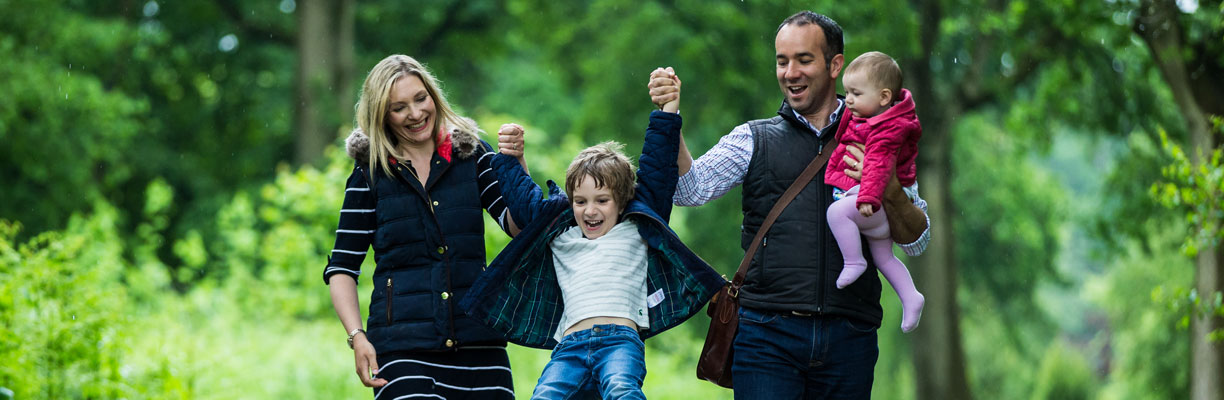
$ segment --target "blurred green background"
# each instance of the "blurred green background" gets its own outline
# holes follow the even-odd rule
[[[546,1],[222,0],[211,2],[0,0],[0,379],[17,399],[96,399],[369,398],[353,372],[353,361],[320,276],[332,243],[345,179],[353,164],[341,149],[364,73],[387,54],[404,53],[424,61],[441,80],[452,104],[491,133],[507,121],[527,126],[530,168],[538,179],[559,178],[577,150],[602,140],[617,139],[636,152],[651,105],[644,86],[652,68],[672,65],[684,81],[682,108],[689,147],[699,155],[740,122],[772,116],[782,98],[773,73],[773,32],[782,19],[804,8],[831,15],[846,30],[846,60],[875,49],[898,59],[924,122],[919,181],[930,206],[935,238],[925,256],[905,259],[928,301],[920,329],[905,336],[899,332],[899,302],[886,289],[874,394],[876,399],[1224,399],[1224,346],[1220,339],[1224,254],[1219,247],[1224,185],[1219,114],[1224,114],[1224,9],[1220,1],[931,0],[835,2],[639,0]],[[662,399],[731,398],[731,392],[694,378],[694,365],[707,325],[703,314],[647,343],[647,396]],[[704,207],[677,209],[672,226],[699,255],[728,274],[739,262],[739,190]],[[549,352],[510,347],[518,397],[528,397]],[[508,241],[489,221],[487,246],[491,256]],[[362,303],[369,299],[368,272],[360,284]]]

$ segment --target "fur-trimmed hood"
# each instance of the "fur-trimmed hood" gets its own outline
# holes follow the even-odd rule
[[[470,132],[450,127],[451,138],[454,156],[461,159],[473,156],[481,146],[480,131]],[[364,163],[369,162],[370,152],[370,139],[359,127],[355,127],[346,140],[346,148],[348,155],[356,161]],[[477,126],[474,120],[466,117],[460,117],[473,126]]]

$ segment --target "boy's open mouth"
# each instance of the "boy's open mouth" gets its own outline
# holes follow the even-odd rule
[[[605,220],[583,220],[584,229],[588,231],[595,231],[599,229],[602,225]]]

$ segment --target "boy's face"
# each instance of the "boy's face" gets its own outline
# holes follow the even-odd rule
[[[587,174],[574,189],[572,193],[571,202],[575,219],[587,239],[596,239],[606,234],[618,221],[618,217],[621,210],[614,198],[611,189],[605,186],[597,188],[595,179]]]
[[[890,104],[892,95],[890,90],[880,88],[869,80],[864,73],[856,71],[844,75],[843,84],[846,94],[845,100],[847,108],[857,117],[864,118],[872,117],[882,112]]]

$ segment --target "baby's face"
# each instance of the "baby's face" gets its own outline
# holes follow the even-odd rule
[[[845,101],[847,107],[856,117],[865,118],[872,117],[882,112],[891,101],[890,96],[885,95],[885,89],[880,88],[869,80],[864,72],[854,71],[843,76],[843,84],[846,95]]]
[[[597,187],[595,179],[587,174],[574,189],[572,193],[571,203],[575,220],[587,239],[596,239],[606,234],[618,221],[620,209],[609,186]]]

